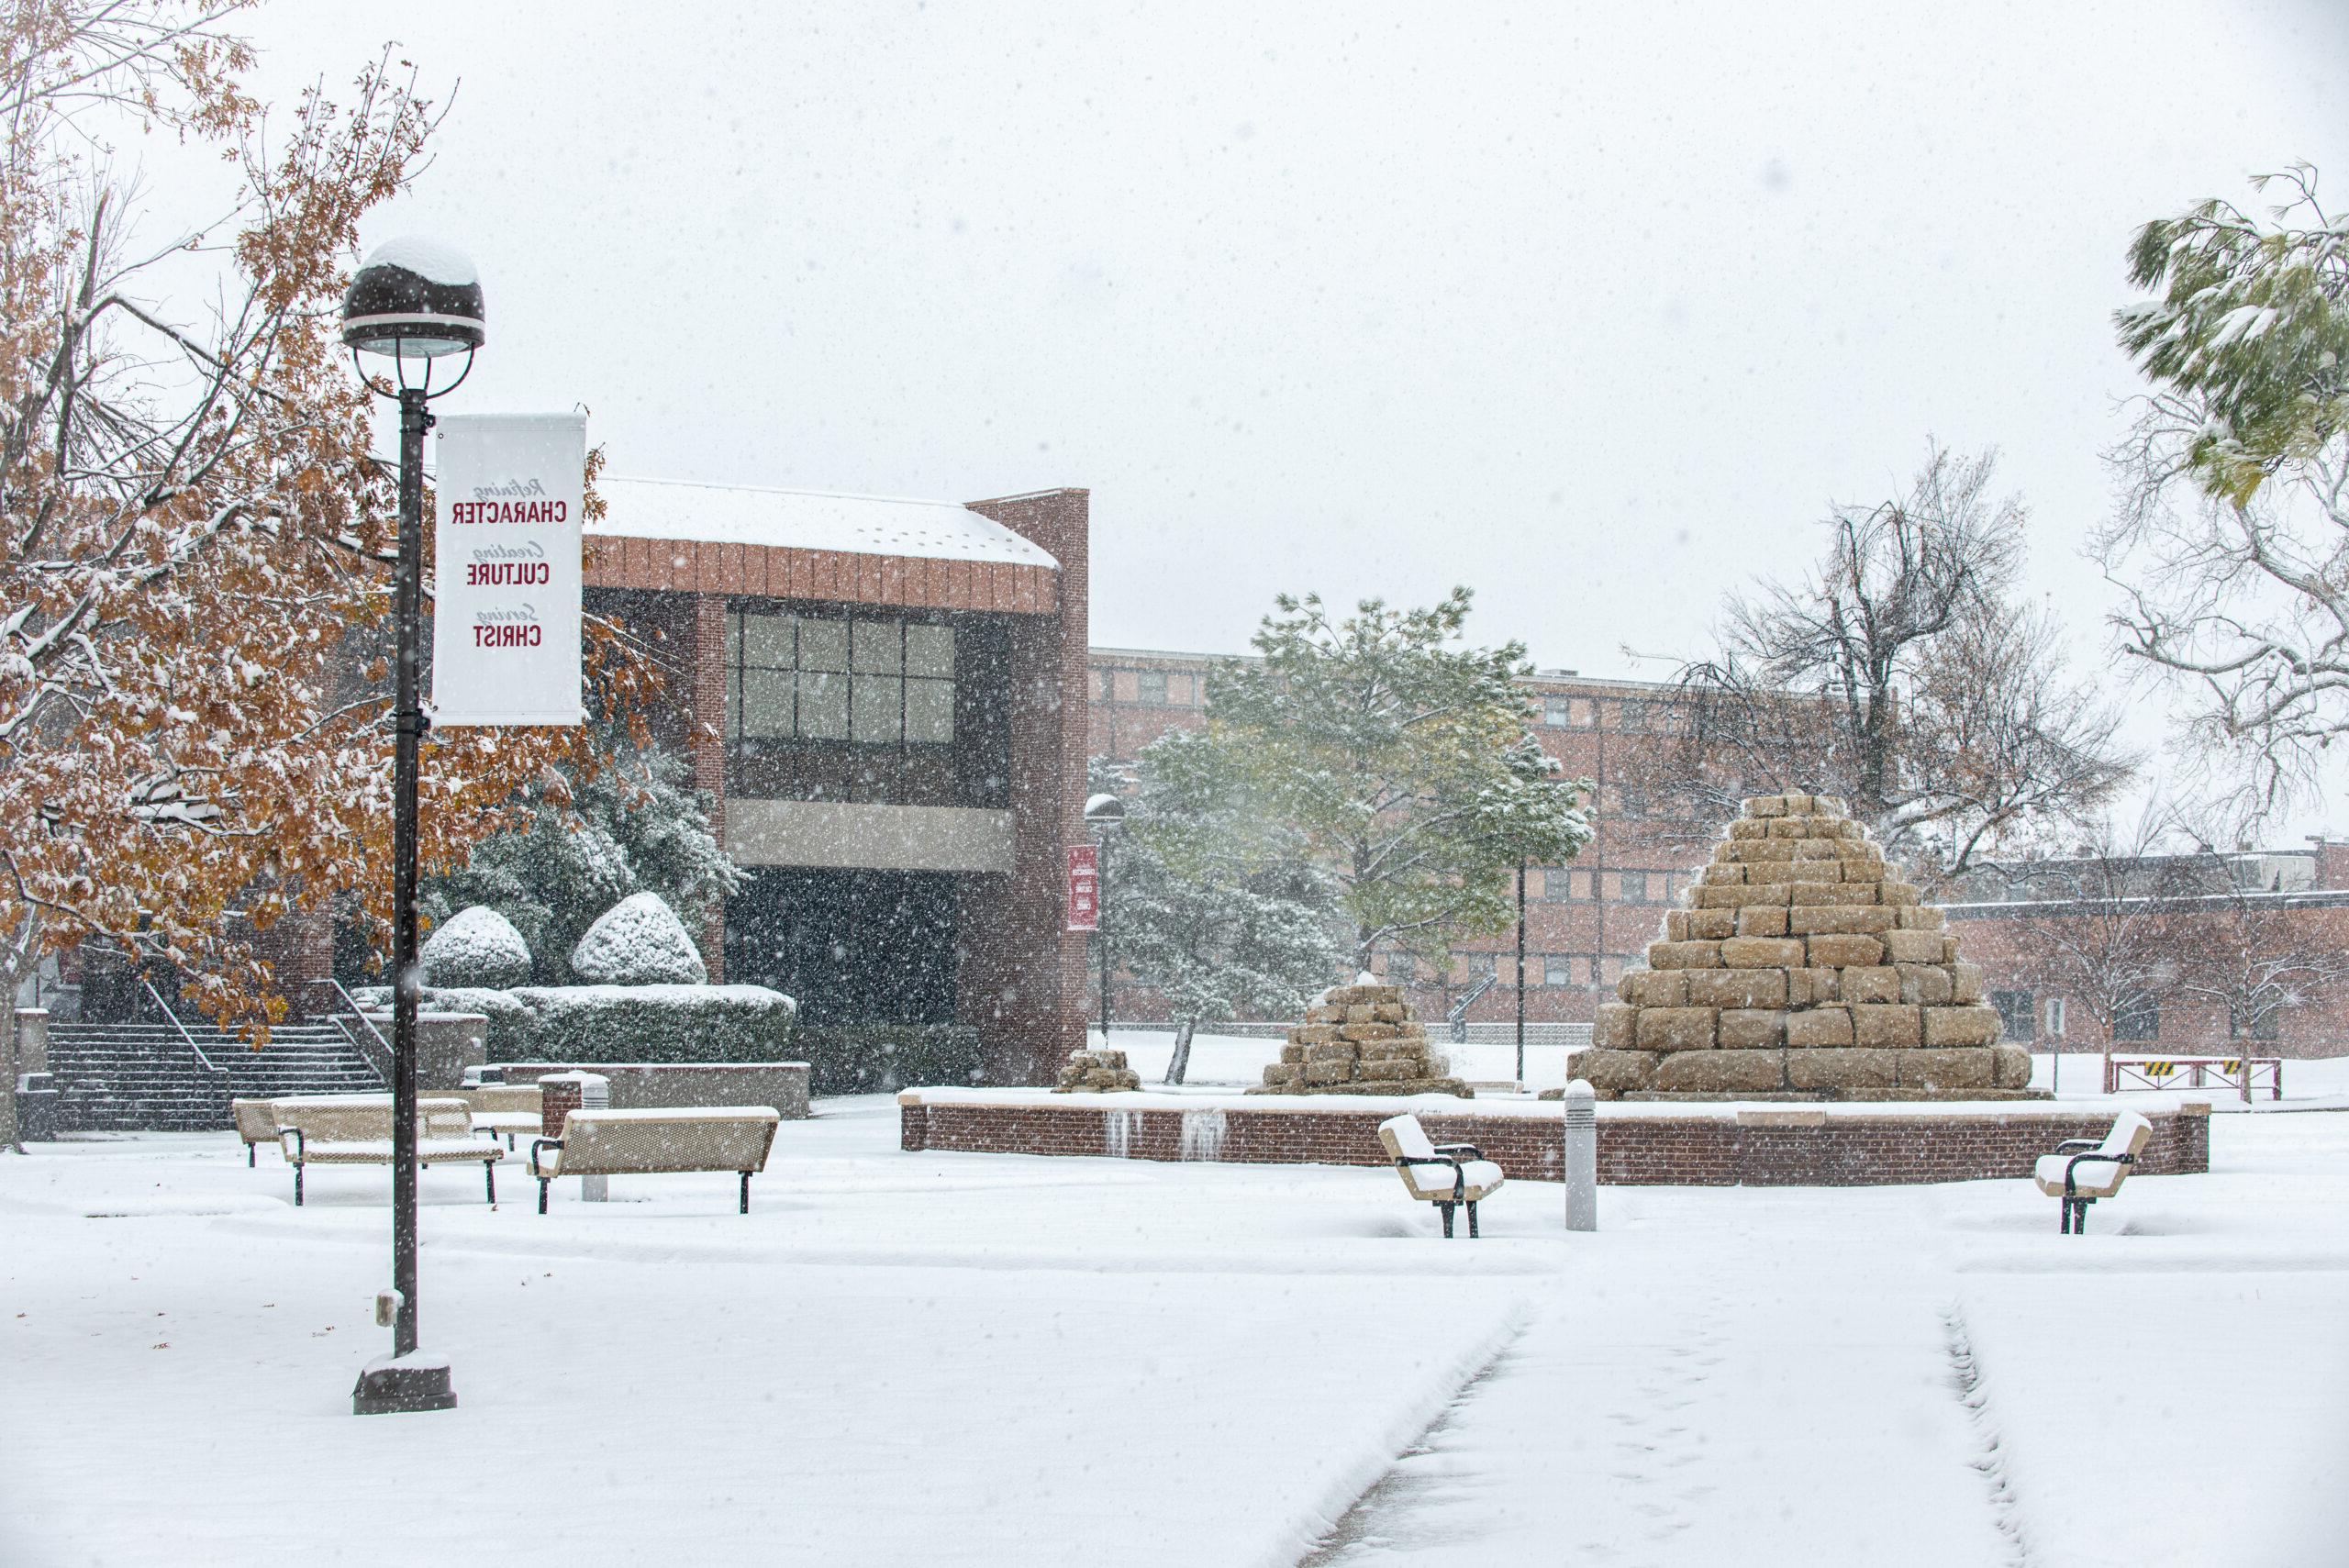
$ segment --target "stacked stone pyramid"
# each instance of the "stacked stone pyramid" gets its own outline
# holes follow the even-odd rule
[[[1623,975],[1617,1002],[1599,1007],[1590,1048],[1571,1059],[1568,1076],[1587,1079],[1603,1099],[1963,1100],[2029,1098],[2030,1056],[2023,1049],[1999,1045],[1999,1015],[1985,1003],[1981,971],[1961,961],[1942,913],[1887,865],[1880,851],[1837,798],[1792,794],[1748,799],[1688,896],[1692,906],[1669,912],[1663,939],[1648,947],[1649,968]]]
[[[1059,1074],[1054,1092],[1108,1092],[1140,1090],[1140,1075],[1129,1068],[1127,1052],[1121,1049],[1097,1048],[1073,1050]]]
[[[1448,1058],[1431,1049],[1424,1026],[1415,1021],[1401,987],[1376,984],[1373,975],[1364,972],[1353,985],[1334,987],[1314,999],[1302,1024],[1290,1029],[1280,1062],[1264,1067],[1263,1085],[1246,1091],[1251,1094],[1344,1094],[1404,1095],[1439,1093],[1473,1098],[1473,1089],[1449,1074]]]

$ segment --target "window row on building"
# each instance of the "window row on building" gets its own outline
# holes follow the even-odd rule
[[[1096,666],[1092,672],[1092,695],[1095,702],[1191,708],[1203,707],[1205,701],[1205,676],[1197,672]]]

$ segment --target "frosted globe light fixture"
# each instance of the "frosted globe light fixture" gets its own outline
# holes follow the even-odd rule
[[[485,340],[484,296],[476,268],[461,250],[428,238],[410,236],[386,241],[368,255],[351,279],[342,302],[342,341],[352,350],[397,358],[432,358],[477,350]]]

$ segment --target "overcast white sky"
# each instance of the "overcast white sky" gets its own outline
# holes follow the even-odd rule
[[[2100,662],[2103,588],[2078,545],[2108,504],[2100,458],[2135,381],[2110,330],[2132,227],[2210,194],[2247,199],[2246,174],[2305,158],[2348,177],[2349,4],[2329,0],[2170,4],[1336,6],[500,5],[411,0],[391,8],[278,2],[253,23],[272,85],[343,82],[388,35],[452,103],[431,172],[370,234],[429,231],[471,250],[485,276],[493,337],[462,403],[475,411],[586,406],[618,473],[965,499],[1067,484],[1093,490],[1096,643],[1238,651],[1278,589],[1425,602],[1460,581],[1477,588],[1481,637],[1523,639],[1542,665],[1640,677],[1698,651],[1722,594],[1809,559],[1829,503],[1881,499],[1913,468],[1930,433],[1964,449],[1994,443],[2034,515],[2032,573]]]

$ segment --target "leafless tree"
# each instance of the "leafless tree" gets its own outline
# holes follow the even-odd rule
[[[1715,820],[1743,795],[1794,788],[1843,796],[1887,846],[1926,874],[1954,874],[2051,827],[2077,825],[2102,806],[2131,771],[2116,743],[2117,716],[2066,673],[2054,623],[2010,602],[2027,516],[2019,499],[1993,495],[1995,453],[1965,456],[1933,446],[1905,495],[1873,506],[1836,508],[1826,559],[1797,584],[1773,584],[1727,605],[1715,657],[1683,667],[1676,681],[1692,722],[1660,743],[1653,773],[1685,780],[1684,810],[1711,795]]]

